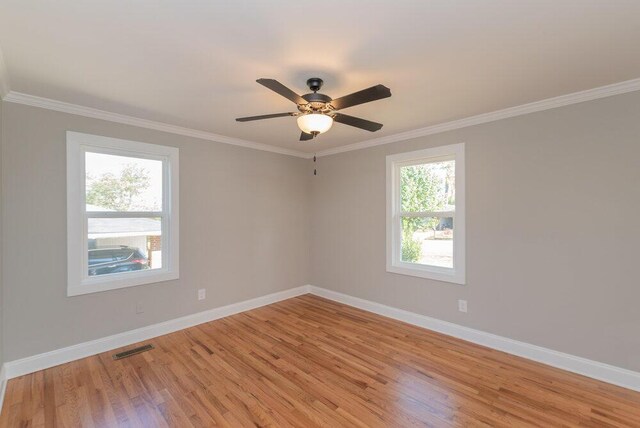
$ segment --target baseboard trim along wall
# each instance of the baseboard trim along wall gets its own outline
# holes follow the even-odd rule
[[[444,334],[541,363],[636,391],[640,391],[640,373],[549,349],[485,332],[411,312],[315,286],[309,286],[309,292],[318,296],[397,320]]]
[[[6,378],[10,379],[65,363],[122,347],[204,323],[267,305],[308,293],[309,288],[304,286],[294,288],[239,302],[155,324],[129,331],[63,348],[5,363],[3,367],[6,373]]]
[[[118,334],[5,363],[0,371],[0,407],[2,402],[6,380],[37,371],[167,334],[190,327],[309,293],[364,310],[484,346],[626,388],[640,391],[640,373],[507,338],[385,305],[312,285],[306,285],[213,309]]]
[[[1,412],[7,384],[8,378],[7,380],[5,365],[2,365],[2,367],[0,367],[0,410]]]

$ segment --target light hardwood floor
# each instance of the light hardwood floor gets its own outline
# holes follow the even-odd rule
[[[150,340],[157,349],[114,362],[113,351],[10,380],[0,420],[1,427],[52,426],[64,427],[163,426],[189,427],[232,426],[315,427],[366,426],[370,427],[457,426],[543,426],[640,427],[640,394],[479,346],[310,295],[306,295]]]

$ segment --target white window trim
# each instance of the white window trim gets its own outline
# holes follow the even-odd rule
[[[457,144],[386,156],[386,185],[387,209],[386,268],[387,272],[413,276],[460,284],[466,284],[465,267],[465,157],[464,143]],[[455,228],[453,241],[454,255],[454,268],[448,268],[409,263],[401,261],[401,225],[400,220],[401,208],[399,192],[400,188],[400,167],[409,165],[455,159],[455,213],[437,213],[438,216],[449,217],[453,216],[453,222]]]
[[[179,153],[177,148],[67,131],[67,259],[68,275],[67,296],[73,296],[177,279],[179,278],[179,171],[178,167]],[[89,277],[87,271],[87,226],[85,176],[85,151],[152,159],[163,160],[163,211],[159,213],[162,218],[162,268],[131,272]],[[135,217],[141,214],[133,212],[101,213],[105,217]],[[143,216],[149,216],[150,212],[145,212]]]

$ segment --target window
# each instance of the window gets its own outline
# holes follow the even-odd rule
[[[178,149],[170,147],[71,132],[67,132],[67,225],[68,285],[67,294],[71,296],[175,279],[178,275]]]
[[[387,156],[387,272],[403,274],[462,284],[465,280],[464,157],[464,144],[453,145]]]

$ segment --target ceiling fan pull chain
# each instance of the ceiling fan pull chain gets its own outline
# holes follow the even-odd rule
[[[317,174],[317,170],[315,164],[316,166],[316,155],[315,153],[313,158],[314,166],[314,176],[318,175]]]

